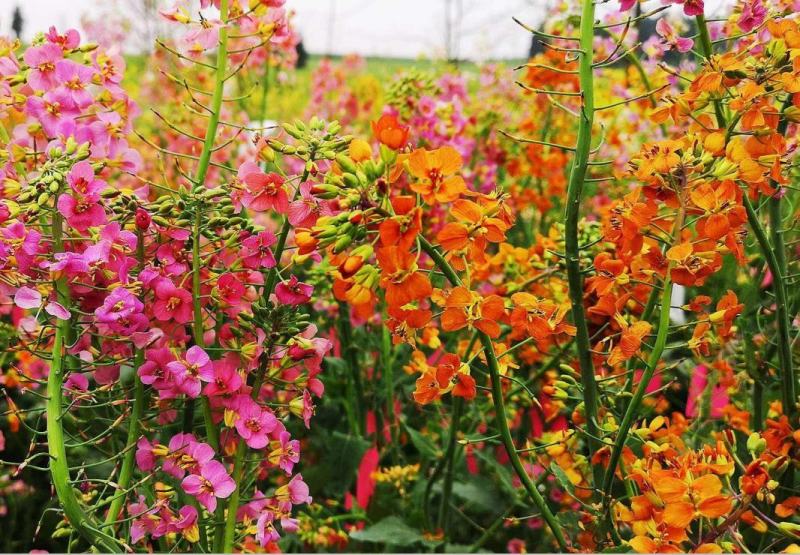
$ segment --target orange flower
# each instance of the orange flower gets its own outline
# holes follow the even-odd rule
[[[444,394],[451,392],[454,396],[463,397],[469,400],[476,396],[476,386],[474,378],[469,373],[469,366],[461,361],[460,356],[449,353],[442,356],[435,369],[427,366],[423,373],[416,381],[416,388],[413,394],[415,401],[421,404],[427,404],[438,399]]]
[[[601,252],[595,258],[594,265],[596,269],[596,275],[587,280],[587,284],[589,292],[594,292],[601,297],[610,293],[615,284],[626,285],[630,282],[630,277],[627,272],[627,266],[624,261],[613,258],[611,254],[607,252]]]
[[[402,307],[412,301],[428,297],[432,292],[430,281],[426,275],[417,271],[416,255],[407,249],[396,246],[380,247],[375,253],[381,270],[381,278],[380,283],[386,292],[386,302],[391,307]]]
[[[371,123],[373,134],[378,141],[393,150],[397,150],[405,146],[408,140],[409,132],[409,127],[400,125],[396,116],[392,115],[382,115],[378,120]]]
[[[671,277],[674,283],[687,286],[702,285],[707,277],[716,271],[721,265],[721,258],[719,254],[711,251],[696,253],[691,242],[684,242],[669,249],[666,254],[667,259],[673,262]]]
[[[622,333],[619,341],[609,354],[607,362],[609,366],[615,366],[629,359],[639,351],[643,338],[648,335],[652,327],[648,322],[642,321],[638,321],[630,325],[623,319],[621,315],[617,314],[615,319],[622,329]]]
[[[505,231],[509,228],[501,218],[493,217],[497,212],[499,208],[497,201],[492,201],[483,207],[477,203],[464,199],[459,199],[454,202],[450,212],[458,221],[446,224],[437,235],[437,239],[445,251],[461,250],[468,246],[472,246],[481,250],[485,249],[487,241],[500,244],[505,238]]]
[[[411,184],[411,189],[422,195],[426,203],[431,204],[435,202],[452,202],[467,188],[462,177],[454,174],[462,167],[462,157],[453,147],[446,146],[438,149],[429,151],[422,149],[413,150],[408,159],[410,173],[418,180]]]
[[[563,321],[567,311],[565,307],[557,305],[551,301],[540,299],[528,293],[521,292],[513,294],[511,298],[515,305],[510,317],[511,326],[516,330],[523,330],[538,342],[544,341],[553,336],[564,333],[573,337],[577,331],[575,327]]]
[[[483,298],[479,293],[471,291],[465,287],[460,286],[453,289],[446,299],[444,312],[441,317],[442,327],[445,331],[454,331],[469,326],[474,327],[493,338],[497,338],[501,331],[498,322],[505,314],[505,309],[503,299],[495,294]]]
[[[379,226],[379,231],[382,244],[388,246],[396,245],[401,247],[408,248],[413,245],[421,229],[422,210],[416,206],[415,197],[405,195],[392,198],[391,202],[395,215],[384,220]]]

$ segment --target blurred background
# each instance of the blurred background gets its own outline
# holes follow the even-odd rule
[[[456,59],[477,61],[525,58],[531,45],[531,37],[510,20],[512,15],[532,25],[540,25],[548,13],[553,13],[560,0],[387,0],[287,0],[285,8],[296,13],[294,23],[301,32],[305,49],[313,55],[345,55],[355,53],[363,56],[413,59],[418,57]],[[0,0],[0,34],[11,35],[17,27],[23,40],[28,40],[36,33],[53,24],[60,29],[84,27],[102,22],[106,32],[117,33],[127,52],[132,53],[150,50],[154,37],[165,32],[165,26],[158,16],[158,10],[175,4],[169,0]],[[600,15],[619,10],[618,0],[610,0],[597,8]],[[717,0],[705,3],[711,15],[725,0]],[[648,6],[656,7],[659,2],[650,2]]]

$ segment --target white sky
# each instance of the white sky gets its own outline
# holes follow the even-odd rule
[[[286,7],[297,11],[296,24],[302,32],[307,50],[313,53],[357,54],[401,57],[440,56],[445,53],[445,6],[448,0],[287,0]],[[511,15],[529,23],[535,23],[545,17],[553,0],[449,0],[452,6],[462,5],[458,50],[459,57],[472,59],[519,58],[526,54],[531,36],[511,21]],[[0,34],[11,34],[11,14],[15,5],[20,5],[25,19],[24,36],[29,39],[36,31],[46,30],[49,25],[56,25],[59,30],[71,27],[80,28],[81,14],[120,5],[144,0],[0,0]],[[610,0],[604,11],[617,10],[618,0]],[[706,4],[718,4],[721,0],[710,2]],[[160,0],[166,5],[172,0]]]

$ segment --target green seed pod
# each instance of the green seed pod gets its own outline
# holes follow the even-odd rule
[[[45,205],[49,199],[50,198],[50,194],[46,192],[42,192],[38,197],[36,203],[40,207]]]
[[[342,175],[343,180],[346,186],[352,188],[356,188],[359,186],[359,182],[358,178],[355,174],[347,172]]]
[[[341,168],[346,172],[354,175],[357,170],[357,166],[350,157],[344,154],[340,154],[335,157],[336,161]]]
[[[349,235],[343,235],[335,241],[333,250],[334,254],[340,253],[346,249],[352,242],[352,237]]]

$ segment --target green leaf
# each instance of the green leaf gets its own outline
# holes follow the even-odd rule
[[[408,546],[423,540],[422,534],[417,530],[409,526],[399,518],[394,516],[390,516],[369,527],[359,531],[354,531],[350,533],[351,538],[359,541],[404,546]]]
[[[453,493],[463,500],[473,504],[478,508],[482,509],[488,512],[496,512],[500,503],[497,498],[491,484],[485,483],[480,484],[472,482],[455,482],[453,485]]]
[[[609,547],[602,550],[601,553],[630,553],[634,551],[631,546],[627,544],[621,544],[623,545]]]
[[[415,447],[424,458],[432,460],[438,459],[443,455],[428,438],[411,427],[403,420],[403,425],[411,441]]]
[[[560,486],[565,490],[571,495],[574,496],[575,492],[575,487],[569,478],[560,466],[554,461],[550,465],[550,470],[555,477]]]

